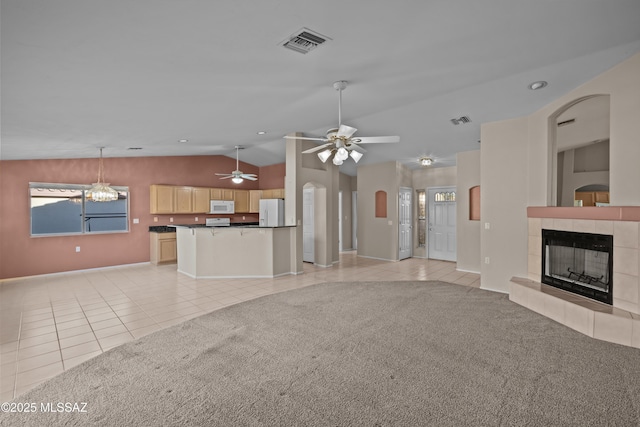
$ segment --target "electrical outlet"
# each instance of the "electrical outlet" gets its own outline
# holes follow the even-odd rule
[[[485,257],[485,264],[490,264],[490,257]]]
[[[139,220],[138,218],[134,218],[133,221],[134,224],[139,224]]]
[[[242,216],[242,220],[245,220],[246,219],[244,215]]]
[[[487,230],[491,229],[490,228],[490,224],[489,222],[485,222],[484,227]]]
[[[154,222],[158,222],[158,217],[154,217],[153,220]]]
[[[81,248],[80,246],[76,246],[75,248],[75,252],[80,252]]]
[[[195,217],[195,221],[197,222],[199,218],[197,217]]]
[[[169,220],[172,224],[174,220],[174,218],[172,217],[170,217]]]

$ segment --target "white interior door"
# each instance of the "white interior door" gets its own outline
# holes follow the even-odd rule
[[[303,189],[303,261],[314,263],[315,261],[315,236],[314,201],[315,192],[313,188]]]
[[[352,248],[357,251],[357,191],[352,191]]]
[[[452,261],[457,260],[456,249],[456,187],[428,188],[428,258]]]
[[[410,188],[400,188],[399,193],[399,217],[398,221],[399,225],[399,259],[405,259],[412,256],[412,196],[413,190]]]

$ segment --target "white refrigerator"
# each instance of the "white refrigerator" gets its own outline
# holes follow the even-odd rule
[[[264,227],[273,227],[284,226],[284,199],[260,199],[259,220],[259,226]]]

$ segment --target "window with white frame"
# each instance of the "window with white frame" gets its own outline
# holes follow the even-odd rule
[[[31,236],[62,235],[75,234],[98,233],[129,232],[129,191],[128,187],[111,186],[118,192],[118,199],[113,201],[99,202],[89,200],[85,195],[92,186],[88,185],[49,183],[29,183],[30,199]]]

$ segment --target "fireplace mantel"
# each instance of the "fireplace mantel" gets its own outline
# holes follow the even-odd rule
[[[546,218],[569,219],[582,219],[599,220],[622,221],[631,221],[640,222],[640,206],[614,206],[592,207],[556,207],[536,206],[527,208],[527,214],[528,218]]]

